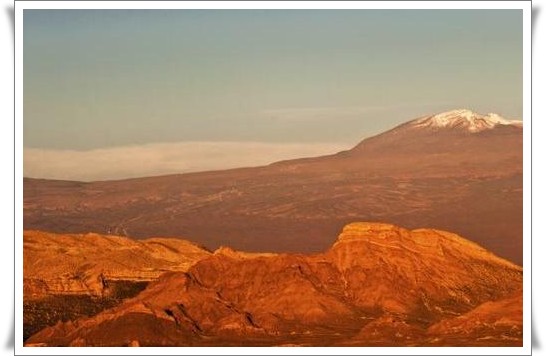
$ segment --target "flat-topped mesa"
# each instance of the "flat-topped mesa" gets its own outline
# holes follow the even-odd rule
[[[413,230],[409,230],[392,224],[379,222],[354,222],[345,225],[335,244],[354,241],[363,242],[381,243],[390,242],[396,242],[407,245],[419,245],[424,247],[431,246],[437,246],[439,242],[444,241],[449,244],[451,243],[462,246],[466,248],[485,251],[482,247],[453,233],[443,231],[434,229],[428,229],[422,228]]]
[[[216,256],[220,255],[236,259],[248,259],[262,257],[270,257],[279,255],[275,253],[271,253],[263,252],[265,253],[257,252],[251,252],[239,251],[227,246],[221,246],[212,253]]]
[[[489,254],[491,253],[479,245],[456,234],[449,232],[436,229],[421,228],[410,230],[389,223],[373,222],[356,222],[345,225],[336,242],[361,241],[377,242],[396,241],[408,245],[416,245],[424,247],[437,246],[439,243],[452,245],[469,250],[473,250]]]
[[[375,222],[356,222],[345,225],[341,233],[336,240],[336,244],[340,242],[374,240],[384,240],[395,237],[399,237],[403,235],[408,235],[409,231],[405,229],[392,224]]]
[[[377,222],[354,222],[345,226],[330,251],[343,249],[354,252],[365,249],[367,256],[379,254],[385,258],[384,253],[391,251],[402,256],[427,256],[439,260],[446,260],[446,250],[450,256],[461,260],[474,259],[493,263],[521,271],[521,267],[495,255],[478,244],[453,233],[441,230],[424,228],[409,230],[392,224]]]

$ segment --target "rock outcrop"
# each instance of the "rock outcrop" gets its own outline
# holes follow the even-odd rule
[[[522,268],[496,256],[476,244],[448,232],[427,229],[407,230],[393,225],[374,223],[354,223],[346,226],[332,247],[324,253],[312,255],[277,254],[247,254],[224,248],[197,262],[185,272],[167,272],[138,295],[95,316],[47,328],[31,337],[27,343],[55,346],[123,346],[136,342],[141,346],[188,346],[281,345],[292,344],[312,346],[345,345],[496,345],[521,345],[521,306]],[[475,319],[487,324],[487,331],[471,326]],[[505,314],[497,312],[504,307]]]
[[[26,338],[43,327],[62,321],[72,320],[84,316],[90,316],[118,304],[124,299],[134,296],[144,289],[149,282],[156,280],[165,272],[173,271],[184,272],[197,261],[210,255],[210,252],[192,243],[180,239],[164,238],[153,238],[137,241],[125,237],[102,235],[92,233],[66,235],[34,231],[25,231],[23,247],[24,334]]]
[[[100,296],[108,292],[108,282],[119,280],[140,281],[153,281],[166,271],[185,271],[197,261],[209,255],[211,253],[200,246],[184,240],[171,238],[154,238],[138,241],[125,237],[102,235],[93,233],[83,234],[58,234],[28,230],[24,232],[23,255],[24,296],[26,300],[43,297],[53,294],[86,294]]]

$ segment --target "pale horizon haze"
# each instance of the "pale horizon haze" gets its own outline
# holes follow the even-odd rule
[[[350,148],[363,139],[420,116],[466,107],[479,113],[497,113],[508,119],[522,119],[522,10],[24,10],[24,175],[28,177],[90,181],[125,178],[269,164],[278,160],[327,154]]]

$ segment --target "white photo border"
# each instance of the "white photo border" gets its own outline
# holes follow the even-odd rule
[[[356,355],[364,354],[383,355],[531,355],[531,349],[531,210],[531,128],[532,124],[531,109],[531,1],[330,1],[27,1],[15,0],[15,163],[15,234],[14,238],[15,250],[15,355],[93,355],[97,354],[118,355],[176,355],[180,354],[203,355],[326,355],[333,354]],[[394,9],[521,9],[523,18],[523,74],[523,210],[523,347],[310,347],[294,348],[272,347],[268,348],[256,347],[157,347],[133,348],[103,347],[72,347],[68,348],[50,347],[40,348],[23,346],[23,229],[23,52],[23,14],[25,9]]]

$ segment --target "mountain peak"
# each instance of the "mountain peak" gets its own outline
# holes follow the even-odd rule
[[[513,120],[508,120],[495,113],[489,113],[485,115],[479,114],[467,109],[458,109],[424,117],[411,121],[409,124],[413,127],[436,129],[443,128],[453,128],[462,129],[473,133],[491,129],[499,125],[508,125],[521,127],[522,123],[521,121]]]

